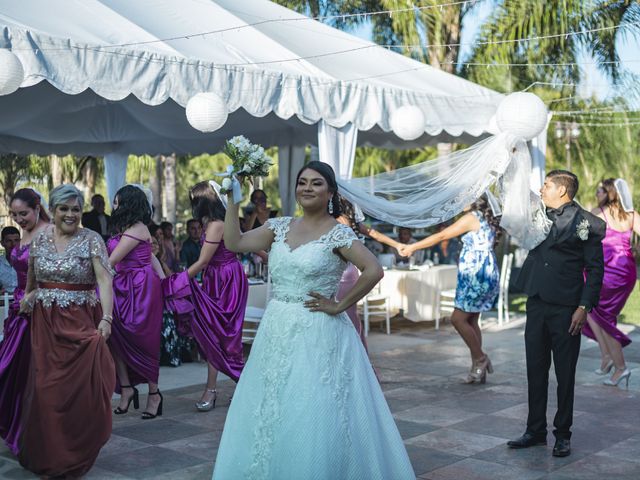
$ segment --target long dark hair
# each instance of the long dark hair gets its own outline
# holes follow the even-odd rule
[[[113,230],[118,233],[122,233],[128,228],[139,222],[145,225],[149,224],[151,220],[151,208],[145,194],[140,188],[130,185],[126,185],[118,190],[115,195],[118,200],[118,206],[112,213],[111,218],[111,222]]]
[[[609,178],[601,181],[599,186],[606,194],[606,198],[603,203],[599,205],[600,208],[609,207],[612,217],[620,221],[628,219],[629,213],[625,211],[620,200],[615,184],[615,178]]]
[[[339,194],[340,201],[339,205],[341,210],[341,215],[345,217],[349,222],[348,226],[357,234],[359,234],[358,225],[356,218],[355,209],[352,203],[343,196]]]
[[[333,208],[330,212],[327,206],[328,213],[335,218],[339,217],[342,213],[340,200],[340,196],[338,192],[338,186],[334,171],[330,165],[319,161],[311,161],[301,168],[298,173],[296,179],[296,186],[302,173],[305,169],[310,169],[320,174],[324,178],[328,185],[329,190],[332,194],[331,202],[333,206]]]
[[[219,220],[224,221],[225,215],[225,209],[220,199],[208,181],[203,181],[193,186],[190,191],[189,194],[193,217],[197,219],[204,225],[204,219],[213,220]]]
[[[471,206],[471,210],[480,212],[485,220],[489,225],[495,232],[494,246],[498,244],[500,240],[502,233],[502,229],[500,226],[500,219],[494,215],[493,211],[490,206],[486,194],[482,194]]]
[[[40,196],[31,188],[22,188],[14,192],[10,199],[9,208],[14,200],[18,200],[22,201],[27,204],[28,207],[34,210],[39,210],[39,218],[45,219],[45,221],[49,221],[50,219],[49,215],[43,205],[42,205]]]

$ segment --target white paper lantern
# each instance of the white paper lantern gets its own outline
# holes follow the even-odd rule
[[[413,140],[421,136],[425,131],[425,118],[423,113],[418,107],[410,105],[405,105],[394,111],[391,116],[390,122],[393,132],[399,137],[405,140]]]
[[[498,108],[496,115],[496,119],[497,125],[501,132],[507,132],[526,140],[530,140],[536,137],[546,128],[548,112],[544,103],[539,97],[532,93],[524,92],[517,92],[509,95],[503,99]]]
[[[186,108],[186,116],[191,126],[200,131],[205,132],[212,132],[221,128],[227,120],[228,114],[228,110],[225,102],[215,93],[208,92],[197,94],[188,101]]]
[[[0,95],[8,95],[16,91],[22,83],[24,79],[24,70],[22,64],[16,55],[8,49],[0,49]]]

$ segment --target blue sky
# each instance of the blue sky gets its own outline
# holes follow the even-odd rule
[[[578,90],[580,96],[587,97],[594,95],[599,99],[604,99],[615,93],[608,79],[598,70],[597,66],[592,64],[595,60],[587,55],[582,55],[579,61],[582,62],[583,78]],[[461,43],[465,44],[474,42],[480,26],[490,14],[492,10],[491,2],[479,3],[472,13],[465,19]],[[640,76],[640,36],[633,37],[628,35],[626,40],[619,42],[619,54],[624,68],[628,69],[634,73]],[[371,40],[371,25],[362,25],[353,33],[362,38]],[[462,58],[470,52],[470,47],[463,47],[461,53]],[[634,106],[640,109],[640,104]]]

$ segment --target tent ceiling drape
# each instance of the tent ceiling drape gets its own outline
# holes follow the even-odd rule
[[[334,128],[353,123],[360,132],[357,143],[403,148],[453,139],[473,143],[482,135],[502,96],[492,91],[430,67],[303,16],[265,0],[135,0],[21,0],[0,0],[0,48],[11,48],[24,65],[26,78],[18,92],[0,98],[0,150],[17,152],[102,154],[110,152],[162,154],[210,152],[219,148],[225,138],[240,132],[265,145],[316,143],[316,123],[321,119]],[[223,97],[232,113],[222,130],[203,135],[189,126],[183,113],[187,100],[200,91],[214,91]],[[414,142],[404,142],[390,132],[389,114],[406,103],[421,107],[426,119],[425,134]]]

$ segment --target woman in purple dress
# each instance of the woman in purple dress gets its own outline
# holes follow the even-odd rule
[[[110,263],[116,272],[113,282],[114,301],[112,334],[109,343],[115,361],[118,380],[116,390],[121,394],[119,406],[113,412],[118,415],[127,413],[131,402],[136,410],[139,405],[139,395],[136,385],[140,383],[148,383],[148,395],[146,408],[141,419],[152,419],[162,414],[162,395],[158,388],[160,353],[160,343],[163,308],[161,279],[164,275],[161,267],[152,252],[151,236],[147,226],[151,218],[151,203],[142,189],[132,184],[119,189],[114,198],[114,210],[111,217],[111,222],[117,234],[107,242]]]
[[[624,180],[611,178],[602,181],[597,190],[596,195],[599,206],[591,212],[603,219],[607,223],[606,236],[602,243],[603,247],[605,269],[599,302],[588,315],[587,323],[583,328],[583,334],[590,338],[597,340],[602,356],[600,368],[596,370],[596,374],[605,375],[616,367],[610,379],[605,380],[604,385],[616,386],[624,380],[628,386],[630,371],[626,365],[622,349],[631,342],[630,338],[617,328],[617,319],[636,283],[637,277],[636,265],[631,246],[632,233],[640,234],[640,216],[633,210],[629,188]]]
[[[244,365],[242,342],[242,329],[248,294],[248,280],[236,255],[225,247],[223,239],[225,208],[224,202],[218,194],[220,188],[214,181],[197,183],[190,191],[190,199],[194,218],[200,220],[204,228],[200,258],[184,272],[172,276],[162,283],[169,310],[174,311],[180,334],[193,336],[201,353],[208,361],[208,377],[205,390],[196,407],[199,411],[208,411],[215,407],[217,372],[221,371],[237,382]],[[194,278],[202,271],[202,287]]]
[[[0,434],[13,454],[18,455],[18,442],[21,426],[22,400],[29,370],[30,346],[29,315],[19,314],[19,304],[24,295],[27,279],[29,253],[32,240],[48,225],[49,217],[38,193],[28,187],[15,192],[9,203],[11,219],[22,228],[22,236],[20,244],[11,251],[10,262],[17,274],[18,284],[13,294],[13,300],[10,306],[9,314],[4,324],[3,340],[0,344]]]

